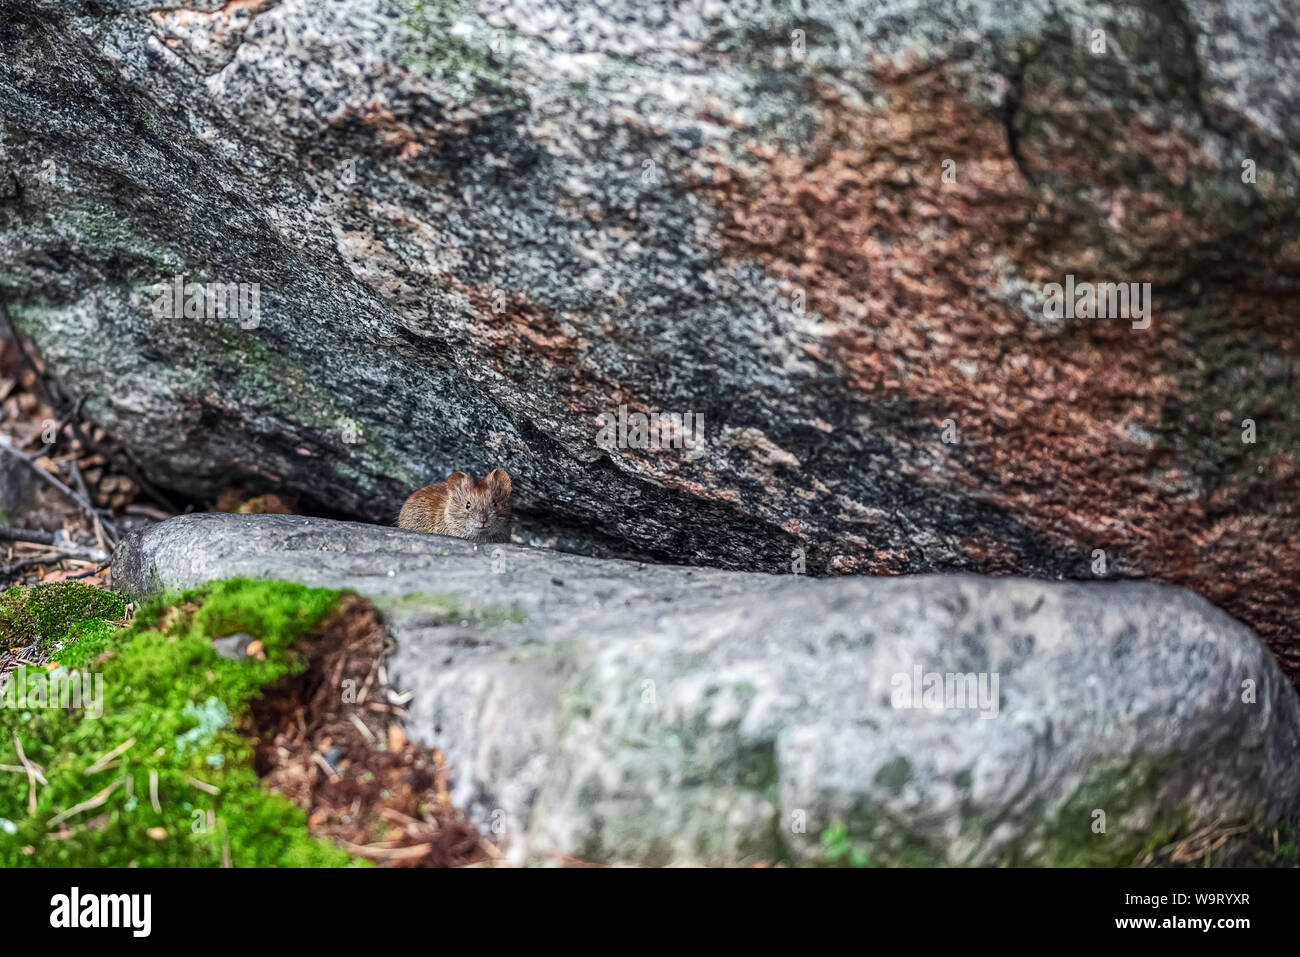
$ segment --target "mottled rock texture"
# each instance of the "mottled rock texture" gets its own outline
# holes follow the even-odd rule
[[[839,845],[877,864],[1129,864],[1203,826],[1271,825],[1300,816],[1300,702],[1263,645],[1244,627],[1186,590],[1141,583],[1058,583],[961,575],[816,579],[603,560],[514,545],[486,545],[380,527],[293,516],[209,515],[175,518],[126,540],[114,558],[113,585],[137,596],[242,574],[357,589],[374,597],[397,641],[390,679],[410,693],[408,731],[447,755],[454,801],[515,851],[533,860],[669,863],[822,862]],[[957,697],[930,702],[923,694],[927,674],[984,676]]]
[[[406,493],[453,470],[512,472],[526,540],[746,570],[782,571],[803,547],[811,574],[964,571],[1091,578],[1097,548],[1107,577],[1144,577],[1190,587],[1259,632],[1294,678],[1300,675],[1297,358],[1300,11],[1292,0],[866,2],[457,0],[0,1],[0,294],[84,412],[123,439],[156,482],[201,498],[235,482],[297,494],[308,507],[390,522]],[[1070,273],[1085,281],[1152,282],[1151,328],[1120,318],[1044,319],[1040,290]],[[152,285],[179,273],[192,281],[260,284],[258,322],[154,317]],[[703,413],[708,441],[696,451],[598,447],[596,417],[617,409]]]

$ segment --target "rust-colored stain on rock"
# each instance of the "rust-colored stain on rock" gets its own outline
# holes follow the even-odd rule
[[[869,402],[905,396],[931,432],[891,435],[896,447],[925,443],[944,467],[911,476],[994,504],[1068,549],[1105,551],[1110,573],[1149,577],[1192,588],[1259,631],[1293,677],[1300,675],[1300,654],[1291,637],[1300,623],[1300,548],[1297,543],[1295,451],[1252,452],[1253,484],[1234,468],[1214,493],[1170,413],[1196,401],[1186,385],[1202,374],[1204,342],[1185,305],[1165,309],[1156,295],[1148,329],[1135,329],[1127,317],[1048,321],[1042,314],[1042,286],[1074,274],[1079,282],[1195,281],[1177,273],[1189,249],[1215,238],[1216,221],[1199,222],[1176,202],[1176,194],[1125,187],[1071,137],[1086,135],[1087,119],[1065,110],[1048,154],[1025,145],[1019,162],[1012,155],[1001,117],[971,104],[939,71],[885,79],[891,104],[879,112],[853,112],[829,97],[819,140],[796,152],[756,143],[743,164],[718,158],[717,175],[698,187],[721,211],[727,255],[760,262],[769,274],[806,291],[808,309],[826,319],[822,353],[854,394]],[[1224,335],[1248,336],[1252,350],[1296,359],[1300,342],[1277,318],[1295,310],[1296,299],[1260,297],[1228,284],[1205,298],[1203,309],[1223,318]],[[1205,171],[1209,163],[1177,135],[1120,119],[1128,149],[1157,159],[1174,184]],[[967,551],[990,573],[1016,572],[1015,543],[967,542]],[[836,571],[883,571],[879,556],[838,556]],[[1216,435],[1201,434],[1206,443],[1238,443],[1235,418]],[[1258,485],[1269,490],[1273,502],[1261,508]],[[1099,184],[1085,195],[1068,192],[1081,184]],[[1048,172],[1056,189],[1036,181]],[[943,442],[945,424],[958,440]]]

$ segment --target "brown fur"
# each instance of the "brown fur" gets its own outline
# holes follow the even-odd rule
[[[398,520],[398,527],[422,532],[458,537],[478,541],[509,541],[512,518],[511,479],[507,471],[497,468],[481,481],[461,472],[454,472],[443,481],[425,486],[411,495],[402,507]]]

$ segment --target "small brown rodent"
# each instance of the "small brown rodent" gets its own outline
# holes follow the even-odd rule
[[[414,492],[407,500],[400,511],[398,522],[400,528],[479,541],[509,541],[512,518],[511,493],[511,478],[505,470],[496,468],[481,481],[461,472],[453,472],[444,481],[428,485]]]

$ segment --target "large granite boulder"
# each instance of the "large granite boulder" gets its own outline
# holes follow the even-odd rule
[[[630,563],[508,545],[486,545],[380,527],[297,517],[209,515],[171,519],[123,542],[113,562],[113,586],[141,596],[240,574],[359,589],[378,603],[398,643],[388,668],[396,686],[409,691],[409,731],[449,758],[453,800],[522,859],[666,863],[823,862],[830,856],[879,864],[1127,864],[1204,826],[1271,825],[1300,816],[1300,703],[1264,646],[1244,627],[1186,590],[1139,583],[1054,583],[964,575],[817,579]]]
[[[795,548],[811,574],[970,571],[1050,577],[1146,577],[1191,587],[1258,631],[1294,677],[1300,674],[1300,554],[1295,494],[1300,411],[1295,395],[1300,65],[1293,0],[1089,3],[1081,0],[731,2],[644,0],[189,0],[0,0],[0,296],[86,414],[123,440],[156,483],[202,498],[234,483],[294,493],[310,508],[389,522],[410,490],[453,469],[512,471],[525,536],[590,552],[768,571],[786,571]],[[1149,283],[1140,319],[1047,308],[1048,283]],[[619,411],[700,416],[704,442],[691,449],[599,437]],[[215,303],[156,285],[201,282]]]

